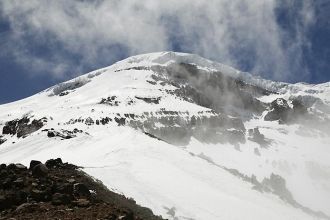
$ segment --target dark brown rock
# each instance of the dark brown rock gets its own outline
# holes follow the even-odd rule
[[[55,205],[66,205],[70,203],[70,197],[66,194],[56,193],[52,195],[52,204]]]
[[[41,162],[36,160],[31,160],[29,168],[31,171],[36,165],[41,164]]]
[[[28,169],[27,168],[27,167],[19,163],[15,164],[17,170],[23,171]]]
[[[13,206],[14,206],[13,200],[10,198],[6,196],[2,195],[0,195],[0,210],[8,209],[12,207]]]
[[[73,189],[74,195],[79,198],[81,197],[85,198],[89,198],[91,195],[91,194],[89,190],[85,184],[81,183],[76,183],[75,185],[74,183]]]
[[[7,168],[7,165],[5,164],[1,164],[0,166],[0,170],[3,170]]]
[[[86,207],[90,206],[90,201],[86,199],[79,199],[75,201],[72,203],[79,207]]]
[[[16,165],[12,163],[8,165],[7,168],[9,170],[15,170],[16,169]]]
[[[22,213],[26,214],[29,213],[33,213],[37,211],[43,211],[41,212],[46,211],[48,211],[44,209],[40,204],[34,203],[24,203],[20,205],[16,208],[15,213],[20,214],[18,213]]]
[[[46,192],[48,191],[35,189],[33,190],[32,190],[30,194],[32,199],[37,202],[44,201],[49,201],[51,199],[51,195],[48,194],[50,193]]]
[[[36,177],[43,177],[47,176],[47,175],[49,171],[48,169],[45,165],[41,163],[42,164],[39,164],[35,166],[34,167],[32,170],[32,175]]]
[[[54,168],[58,167],[58,168],[62,166],[63,164],[62,160],[60,159],[62,158],[58,158],[56,159],[51,159],[46,161],[45,165],[49,168]]]
[[[12,184],[12,178],[6,177],[8,178],[5,178],[2,182],[2,187],[3,189],[7,189],[11,188]]]
[[[124,215],[119,217],[119,219],[124,220],[134,220],[134,216],[133,212],[129,212]]]
[[[14,182],[13,180],[13,185],[20,188],[24,186],[24,179],[21,177],[17,178]]]
[[[73,185],[68,183],[58,183],[56,187],[55,185],[55,192],[67,194],[71,195],[73,192]]]

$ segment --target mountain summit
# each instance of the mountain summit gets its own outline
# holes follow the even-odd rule
[[[54,86],[29,98],[0,106],[0,162],[28,164],[31,159],[46,160],[50,158],[60,157],[81,167],[88,174],[101,180],[107,187],[134,199],[140,204],[149,208],[156,214],[169,219],[329,219],[330,213],[330,83],[314,85],[300,83],[292,84],[270,81],[191,54],[168,52],[162,52],[135,56]]]

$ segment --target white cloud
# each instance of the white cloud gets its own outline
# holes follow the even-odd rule
[[[92,64],[111,62],[117,59],[116,51],[112,50],[113,46],[119,45],[126,49],[129,55],[173,49],[173,38],[181,49],[193,52],[205,57],[226,63],[230,65],[239,66],[239,59],[233,51],[240,51],[247,47],[254,51],[251,55],[255,61],[253,71],[258,72],[264,72],[270,65],[275,69],[271,73],[272,78],[284,80],[290,78],[291,65],[301,65],[301,47],[304,42],[304,31],[313,20],[313,8],[309,0],[305,2],[301,12],[303,22],[299,24],[296,40],[289,48],[281,46],[284,36],[276,21],[274,10],[277,5],[276,0],[181,0],[146,0],[72,1],[60,0],[54,1],[48,0],[3,0],[0,4],[3,17],[9,20],[13,31],[12,36],[16,43],[11,49],[18,61],[38,70],[51,67],[55,71],[51,72],[58,77],[63,77],[69,70],[80,71],[83,67]],[[26,34],[42,41],[58,42],[65,50],[80,56],[81,60],[78,65],[72,68],[73,63],[57,54],[56,47],[52,58],[36,55],[26,50],[28,43],[26,39]],[[294,64],[287,56],[297,56]],[[271,76],[263,73],[267,77]]]

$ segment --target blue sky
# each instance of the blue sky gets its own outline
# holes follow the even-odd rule
[[[268,79],[290,82],[302,82],[317,83],[330,81],[330,2],[326,0],[253,0],[239,0],[235,1],[223,0],[170,0],[166,1],[150,0],[127,0],[117,1],[89,0],[63,1],[31,0],[27,1],[13,0],[1,0],[0,8],[0,103],[11,102],[31,95],[58,83],[95,69],[110,65],[114,62],[135,54],[167,50],[195,53],[207,58],[227,64],[244,71],[252,72]]]

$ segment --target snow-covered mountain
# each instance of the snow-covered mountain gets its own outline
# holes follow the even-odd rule
[[[32,159],[46,160],[50,158],[58,157],[84,167],[84,171],[103,182],[109,188],[135,199],[139,204],[151,208],[155,214],[171,219],[304,219],[330,219],[330,83],[316,85],[304,84],[291,84],[269,81],[202,58],[196,55],[170,52],[161,52],[130,57],[109,67],[98,70],[52,87],[29,98],[0,106],[0,161],[4,163],[27,163]]]

